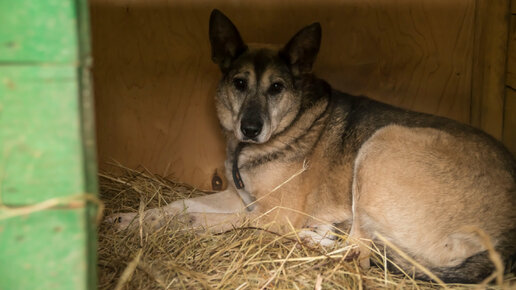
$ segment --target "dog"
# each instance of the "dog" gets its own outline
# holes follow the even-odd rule
[[[497,140],[475,128],[441,117],[405,110],[361,96],[354,96],[332,89],[329,84],[312,73],[312,66],[319,51],[321,40],[321,26],[317,22],[300,30],[282,47],[245,43],[234,24],[220,11],[214,10],[210,15],[209,34],[213,60],[220,68],[222,75],[215,97],[216,109],[227,143],[226,175],[231,184],[226,191],[174,202],[162,208],[146,210],[143,221],[153,228],[163,226],[166,216],[183,215],[191,228],[220,232],[240,226],[245,222],[267,227],[279,233],[302,229],[298,236],[324,246],[332,246],[336,241],[333,234],[335,225],[349,229],[349,242],[355,246],[356,256],[361,267],[369,267],[372,241],[378,245],[392,244],[445,282],[473,283],[481,281],[492,273],[495,268],[489,258],[486,242],[479,237],[478,230],[487,234],[495,249],[505,260],[516,251],[516,160]],[[409,263],[393,250],[387,252],[389,259],[406,271],[414,271],[416,278],[430,280],[431,276]],[[137,213],[119,213],[107,218],[122,230],[134,223]]]

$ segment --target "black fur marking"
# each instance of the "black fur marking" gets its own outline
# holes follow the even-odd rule
[[[453,267],[440,267],[431,269],[431,271],[439,276],[445,283],[478,283],[482,281],[490,275],[495,270],[494,266],[490,260],[489,255],[487,251],[483,251],[466,259],[465,261],[458,265]],[[416,278],[423,280],[430,280],[426,275],[421,275]]]
[[[446,283],[455,283],[468,284],[479,283],[489,276],[495,269],[493,264],[490,259],[487,251],[484,251],[469,257],[460,264],[452,267],[435,267],[428,269]],[[416,269],[415,266],[408,262],[391,249],[387,247],[385,249],[387,257],[387,268],[390,272],[398,274],[402,273],[398,267],[401,267],[410,276],[415,270],[415,278],[419,280],[428,281],[433,281],[430,277]],[[382,268],[385,266],[380,262],[384,259],[380,257],[379,259],[371,259],[371,262],[378,267]],[[379,241],[375,241],[376,246],[381,249],[385,246]],[[403,250],[406,254],[409,251]]]
[[[285,151],[287,150],[284,150],[278,149],[278,150],[268,154],[260,156],[252,160],[245,163],[242,167],[244,169],[250,169],[256,167],[265,163],[273,161],[283,157],[287,155]]]
[[[281,51],[280,54],[283,59],[287,60],[291,67],[294,75],[298,75],[311,72],[313,64],[320,48],[321,38],[322,33],[320,23],[314,23],[302,29],[293,36]]]
[[[210,18],[209,33],[212,52],[212,60],[219,65],[223,73],[227,72],[231,62],[248,49],[241,37],[237,29],[231,21],[222,13],[216,9],[211,12]]]
[[[263,75],[271,61],[272,60],[265,50],[260,50],[256,52],[256,53],[253,57],[253,61],[254,71],[256,79],[256,84],[259,84],[261,79],[262,79]]]

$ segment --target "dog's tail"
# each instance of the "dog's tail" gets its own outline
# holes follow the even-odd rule
[[[467,258],[459,265],[448,267],[428,267],[429,270],[445,283],[450,283],[473,284],[482,282],[494,272],[496,268],[489,256],[489,252],[487,250],[478,253]],[[396,266],[390,263],[388,265],[388,269],[394,272],[399,272],[398,266],[401,268],[408,274],[412,273],[416,279],[427,281],[433,281],[429,276],[415,268],[414,266],[404,259],[391,251],[387,251],[387,256]],[[516,268],[516,253],[511,256],[503,255],[505,264],[505,273],[511,272],[515,274]]]
[[[446,283],[457,283],[468,284],[479,283],[489,276],[495,269],[494,265],[489,258],[488,252],[484,251],[470,257],[458,265],[450,267],[427,267],[433,274]],[[428,281],[433,281],[433,279],[418,269],[413,265],[397,254],[387,250],[387,256],[390,261],[387,266],[389,270],[394,273],[400,273],[400,267],[408,275],[410,275],[419,280]]]
[[[460,283],[465,284],[480,283],[490,275],[495,270],[495,266],[490,259],[488,251],[484,251],[471,256],[458,265],[450,267],[441,267],[431,268],[430,270],[446,283]],[[421,273],[419,279],[430,280],[428,276]]]

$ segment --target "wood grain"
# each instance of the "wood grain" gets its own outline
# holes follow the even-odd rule
[[[506,84],[516,90],[516,13],[511,16],[510,32],[509,35],[509,41],[507,55],[507,75]]]
[[[516,90],[511,89],[507,87],[506,96],[505,108],[504,121],[504,132],[503,141],[507,148],[512,152],[515,157],[516,155]]]
[[[106,169],[106,161],[115,160],[131,168],[143,166],[156,173],[175,176],[181,181],[206,189],[210,189],[212,176],[216,170],[221,174],[224,157],[224,144],[213,108],[213,97],[220,74],[210,59],[208,36],[208,19],[212,8],[219,8],[233,20],[245,40],[252,42],[284,43],[299,29],[315,21],[321,22],[323,30],[323,43],[315,68],[316,73],[327,80],[336,88],[354,94],[362,94],[402,107],[449,117],[464,122],[470,122],[476,1],[423,0],[419,1],[386,0],[342,1],[333,0],[315,1],[265,1],[253,0],[242,2],[217,0],[208,2],[169,0],[134,1],[126,0],[90,0],[93,41],[94,71],[100,167]]]
[[[511,15],[511,21],[509,37],[507,69],[506,90],[506,97],[504,111],[504,123],[503,142],[516,157],[516,14]],[[516,12],[516,0],[512,0],[512,11]]]
[[[509,0],[478,0],[476,9],[475,24],[474,60],[473,67],[471,120],[471,124],[480,128],[498,139],[502,139],[505,89],[505,78],[507,55],[507,42],[509,22],[509,14],[510,4]]]

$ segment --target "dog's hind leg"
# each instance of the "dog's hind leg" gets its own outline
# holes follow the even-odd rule
[[[357,256],[360,267],[367,270],[370,266],[371,248],[372,242],[369,236],[365,233],[361,227],[360,220],[354,216],[353,220],[353,224],[348,239],[347,244],[350,245],[356,246],[355,251],[354,249],[355,254],[351,256]]]
[[[358,258],[359,265],[364,269],[368,269],[370,266],[370,261],[372,240],[369,232],[364,228],[364,224],[367,214],[362,212],[362,207],[360,204],[363,187],[361,186],[362,178],[361,173],[362,166],[361,161],[364,157],[365,154],[358,156],[355,164],[352,188],[352,211],[353,215],[350,233],[346,243],[349,245],[355,246],[353,256]]]
[[[204,227],[208,228],[219,223],[223,219],[228,220],[229,224],[235,223],[241,216],[246,214],[245,206],[241,199],[234,190],[229,189],[224,191],[216,193],[189,199],[175,201],[163,207],[146,210],[143,217],[144,224],[152,229],[156,229],[163,226],[168,217],[179,215],[192,226],[197,227]],[[138,213],[118,213],[108,216],[104,221],[111,223],[118,229],[124,229],[138,226]]]

